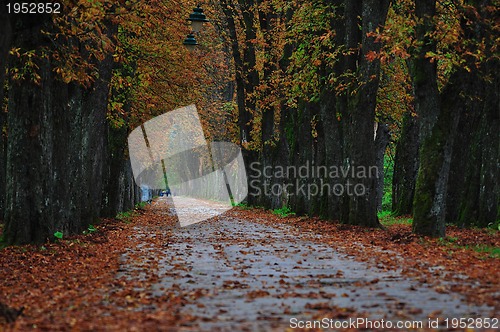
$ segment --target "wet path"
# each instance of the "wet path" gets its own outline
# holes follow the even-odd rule
[[[416,281],[401,277],[400,271],[384,271],[354,260],[335,251],[332,247],[301,239],[284,230],[249,221],[228,217],[221,217],[218,221],[204,222],[183,228],[173,225],[160,229],[137,229],[140,236],[147,237],[168,230],[171,234],[169,242],[160,247],[141,247],[133,250],[135,257],[140,251],[145,257],[161,250],[162,258],[158,261],[157,282],[147,287],[153,295],[160,295],[166,290],[174,289],[188,297],[189,301],[182,309],[182,315],[192,316],[191,324],[184,326],[185,330],[252,331],[284,330],[290,327],[290,319],[305,320],[328,318],[336,321],[364,316],[374,320],[419,320],[426,324],[429,316],[444,318],[486,316],[493,308],[470,306],[457,294],[442,294]],[[135,264],[125,255],[122,276],[132,278]],[[166,206],[157,213],[171,214],[171,210]],[[155,204],[165,204],[161,200]]]

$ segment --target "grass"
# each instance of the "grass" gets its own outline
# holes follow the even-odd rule
[[[118,213],[115,218],[125,223],[131,223],[133,218],[137,216],[138,216],[138,214],[137,210],[144,210],[145,208],[149,203],[146,201],[141,201],[135,205],[134,209],[132,210],[121,212]]]
[[[249,210],[253,208],[251,207],[247,204],[243,202],[239,203],[236,204],[232,203],[233,207],[237,207],[240,208],[244,210]]]
[[[279,209],[274,209],[272,212],[272,213],[280,216],[281,217],[286,217],[295,215],[295,213],[291,211],[291,210],[289,207],[285,206]]]
[[[496,231],[500,231],[500,220],[498,220],[494,223],[490,223],[488,226],[488,229],[491,230]]]
[[[391,211],[385,210],[378,213],[378,217],[380,221],[381,224],[385,226],[400,225],[411,225],[413,220],[412,218],[408,217],[401,216],[395,217],[392,215]]]
[[[137,216],[137,212],[136,212],[133,210],[129,211],[127,211],[118,213],[115,218],[125,223],[131,223],[133,218],[136,216]]]
[[[485,245],[477,245],[470,248],[477,252],[482,253],[488,254],[489,257],[496,258],[500,258],[500,248],[498,247],[489,246]]]
[[[382,211],[389,210],[392,208],[392,185],[394,169],[394,159],[391,155],[386,153],[384,157],[384,185],[382,201]]]
[[[463,249],[475,251],[479,253],[483,253],[487,255],[492,258],[500,258],[500,249],[499,247],[484,245],[486,244],[464,245],[460,245],[456,243],[460,240],[456,237],[447,236],[443,238],[439,238],[438,243],[453,249],[453,251]]]
[[[144,209],[148,204],[148,202],[146,201],[142,201],[138,203],[135,206],[136,209]]]
[[[91,224],[91,225],[88,226],[87,230],[84,230],[83,233],[84,235],[93,233],[97,231],[97,227],[96,229],[95,226]]]

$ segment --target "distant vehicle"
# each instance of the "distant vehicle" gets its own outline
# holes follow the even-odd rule
[[[170,188],[165,189],[167,190],[163,190],[160,192],[160,196],[162,197],[165,196],[169,197],[167,196],[172,196],[172,194]]]

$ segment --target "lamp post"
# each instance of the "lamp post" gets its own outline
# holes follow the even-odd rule
[[[209,22],[200,5],[198,5],[189,16],[188,21],[190,21],[191,25],[192,32],[189,34],[187,36],[183,43],[190,51],[194,50],[198,44],[195,38],[195,33],[199,33],[202,28],[204,23]]]
[[[193,33],[189,33],[183,43],[187,48],[189,51],[193,51],[196,47],[198,45],[199,45],[195,38],[194,34]]]

